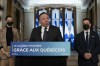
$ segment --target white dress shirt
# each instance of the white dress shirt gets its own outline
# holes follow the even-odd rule
[[[43,37],[45,28],[46,27],[42,26],[41,31],[41,37],[43,41]],[[46,30],[47,31],[49,31],[49,25]]]
[[[85,31],[87,30],[84,30],[84,35],[86,41],[86,32],[88,32],[88,38],[89,40],[90,32],[90,28],[89,30]]]

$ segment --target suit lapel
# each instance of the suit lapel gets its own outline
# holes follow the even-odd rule
[[[50,26],[49,29],[47,36],[47,42],[49,40],[52,34],[51,35],[52,31],[52,26]]]
[[[84,30],[82,33],[82,38],[83,36],[82,40],[85,47],[86,47],[86,45],[85,41],[86,43],[84,35]]]
[[[38,29],[38,34],[37,32],[38,35],[37,36],[39,37],[40,41],[42,41],[41,34],[41,25]]]
[[[92,44],[91,41],[92,38],[90,38],[94,35],[93,34],[90,30],[89,41],[89,48],[90,48]],[[85,42],[85,37],[83,38],[84,42],[83,40],[85,47],[87,47],[86,43]],[[84,37],[84,33],[83,31],[83,35]]]
[[[91,40],[92,40],[92,36],[94,36],[92,32],[93,31],[90,31],[89,42],[90,47],[92,45]]]
[[[85,42],[84,31],[82,32],[83,42]]]

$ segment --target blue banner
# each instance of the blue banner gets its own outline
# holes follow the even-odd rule
[[[11,44],[11,48],[10,52],[11,56],[70,56],[70,50],[71,52],[70,47],[70,43],[68,42],[12,42]]]

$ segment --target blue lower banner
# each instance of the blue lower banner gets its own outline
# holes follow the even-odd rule
[[[11,44],[10,55],[13,56],[70,56],[71,51],[70,53],[71,50],[70,49],[70,43],[68,42],[12,42]]]

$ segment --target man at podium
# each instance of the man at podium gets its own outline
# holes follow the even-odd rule
[[[41,26],[38,27],[33,29],[31,35],[30,40],[28,41],[32,42],[36,42],[39,41],[37,42],[48,41],[52,42],[57,41],[64,41],[64,40],[61,35],[60,29],[58,27],[50,25],[49,22],[49,17],[47,13],[44,12],[40,14],[39,17],[39,21],[41,25]],[[44,66],[66,66],[67,65],[66,62],[66,58],[68,57],[62,56],[28,56],[24,58],[23,62],[23,66],[31,65],[34,66],[41,66],[39,65]]]

